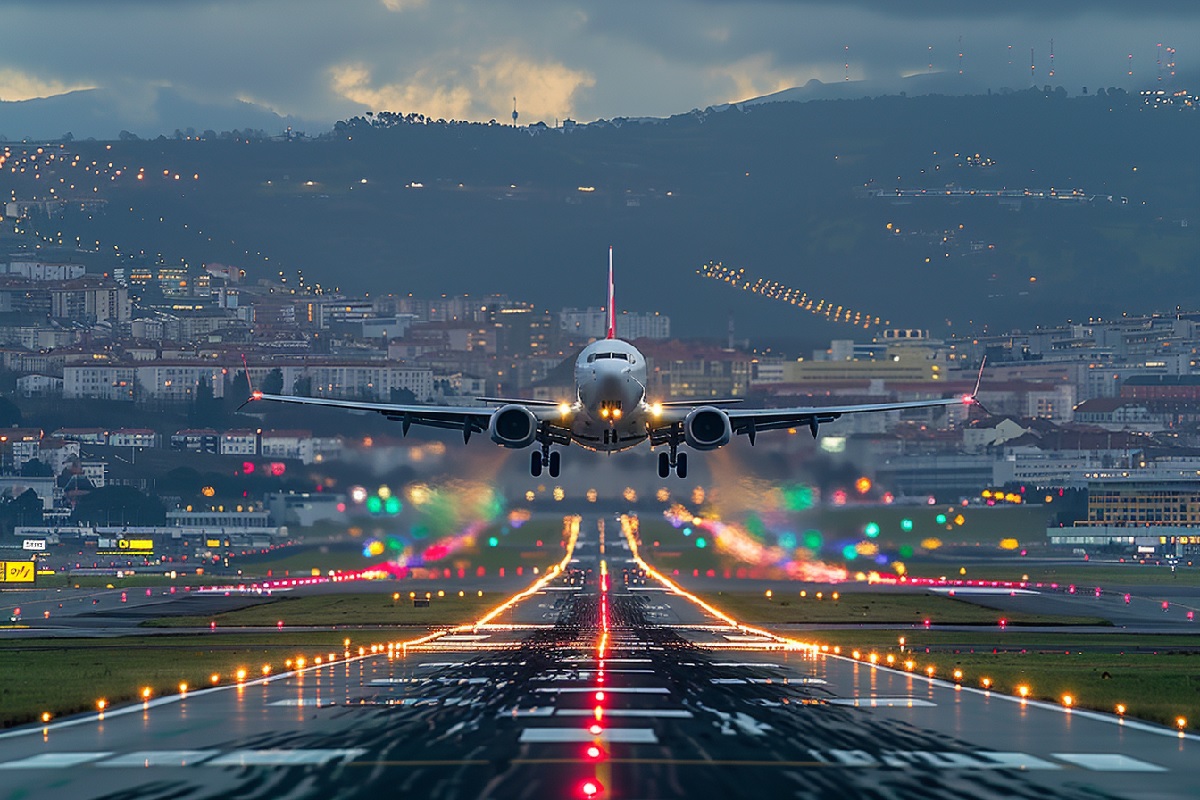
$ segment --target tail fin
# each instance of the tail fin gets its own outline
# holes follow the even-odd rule
[[[615,295],[613,273],[613,249],[610,245],[609,258],[608,295],[607,307],[608,315],[608,322],[607,339],[616,339],[615,324],[616,317],[615,310]]]

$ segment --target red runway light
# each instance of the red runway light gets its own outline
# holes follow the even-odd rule
[[[594,724],[590,726],[589,731],[592,735],[600,735],[602,731],[602,727],[598,724]]]
[[[594,797],[600,792],[602,787],[597,783],[599,782],[589,780],[583,784],[582,789],[585,796],[589,798]]]
[[[589,757],[594,759],[601,757],[602,751],[597,745],[592,745],[587,748],[586,753]]]

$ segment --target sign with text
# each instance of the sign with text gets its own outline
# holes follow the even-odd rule
[[[35,564],[30,561],[14,562],[0,562],[0,582],[9,583],[34,583]]]

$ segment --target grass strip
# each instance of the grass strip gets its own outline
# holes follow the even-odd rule
[[[6,677],[0,684],[0,726],[8,727],[38,720],[45,711],[54,717],[97,710],[97,700],[104,699],[109,706],[141,699],[143,689],[149,688],[152,697],[179,693],[181,682],[193,690],[217,684],[236,682],[238,669],[245,670],[247,680],[261,677],[266,664],[274,674],[288,669],[287,660],[302,657],[311,665],[318,656],[326,660],[332,652],[340,661],[348,651],[357,656],[359,648],[398,640],[396,630],[346,632],[271,633],[255,636],[231,634],[167,635],[107,639],[85,638],[51,638],[0,640],[0,673]],[[419,632],[404,632],[403,639],[414,638]]]
[[[444,597],[438,597],[438,590],[398,590],[391,592],[345,594],[286,595],[245,608],[209,615],[181,616],[166,616],[142,622],[143,627],[209,627],[214,621],[218,628],[237,627],[275,627],[281,621],[285,627],[293,626],[370,626],[462,624],[476,619],[496,604],[501,595],[490,593],[446,591]],[[410,592],[423,599],[430,593],[429,607],[415,607]]]
[[[790,590],[786,597],[776,593],[769,597],[760,592],[701,592],[704,599],[739,620],[749,624],[785,623],[790,624],[851,624],[855,623],[921,625],[928,619],[934,624],[977,625],[997,626],[1002,618],[1011,626],[1032,625],[1111,625],[1108,621],[1098,617],[1045,615],[1020,612],[1004,612],[974,604],[964,600],[923,593],[860,592],[838,592],[822,591],[820,600],[812,590],[803,597]]]

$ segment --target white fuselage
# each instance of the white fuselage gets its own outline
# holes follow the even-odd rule
[[[634,346],[620,339],[600,339],[585,347],[576,361],[575,378],[578,402],[573,405],[570,423],[571,437],[577,444],[590,449],[612,452],[634,447],[648,437],[647,424],[653,411],[646,401],[646,385],[647,375],[645,358]]]

